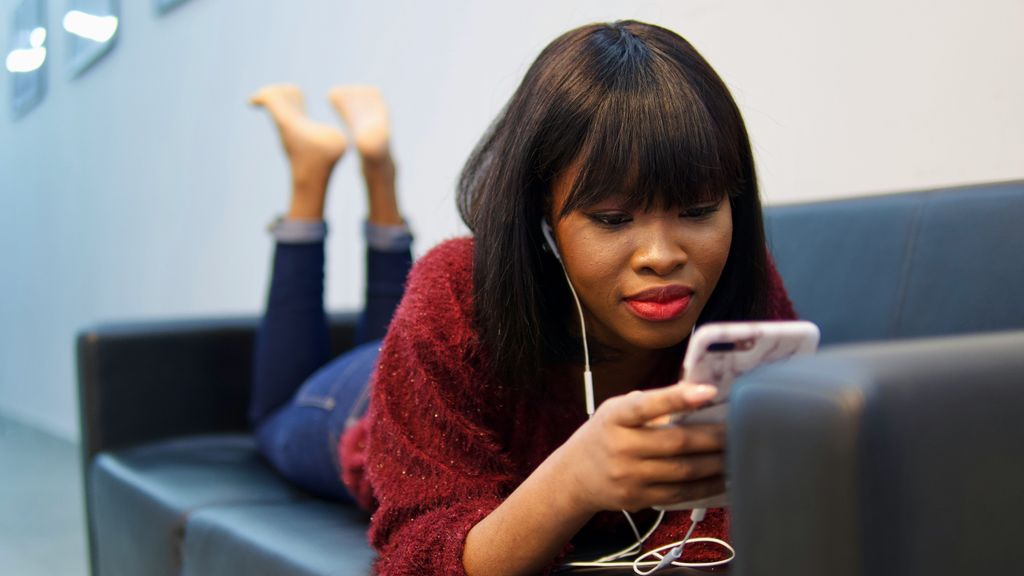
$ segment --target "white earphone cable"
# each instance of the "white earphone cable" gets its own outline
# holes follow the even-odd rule
[[[589,351],[586,332],[585,320],[580,301],[566,270],[559,257],[560,263],[568,285],[575,302],[579,316],[584,354],[584,382],[586,409],[588,417],[592,417],[595,411],[595,403],[592,374],[590,366]]]

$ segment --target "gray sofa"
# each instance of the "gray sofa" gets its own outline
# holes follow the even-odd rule
[[[1024,181],[877,197],[773,207],[767,211],[767,230],[775,259],[799,314],[821,325],[823,353],[758,370],[737,382],[730,410],[729,466],[733,484],[733,536],[738,552],[733,574],[923,574],[1022,573],[1024,505]],[[105,325],[84,330],[77,339],[84,476],[93,575],[366,574],[374,556],[365,539],[367,516],[354,508],[323,502],[283,482],[262,461],[246,428],[245,412],[255,318]],[[335,351],[350,347],[355,316],[346,313],[332,318]]]

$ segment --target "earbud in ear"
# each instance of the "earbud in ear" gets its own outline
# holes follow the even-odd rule
[[[561,262],[561,256],[554,239],[552,228],[546,219],[541,219],[541,230],[546,244],[555,257]]]

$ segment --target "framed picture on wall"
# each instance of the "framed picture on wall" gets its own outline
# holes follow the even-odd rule
[[[115,43],[120,25],[120,11],[119,0],[67,0],[67,8],[62,19],[62,25],[68,40],[68,62],[72,76],[78,76],[86,71],[111,50]]]
[[[174,8],[188,0],[154,0],[155,5],[158,12],[162,14]]]
[[[46,76],[47,42],[48,31],[45,23],[46,9],[45,0],[22,0],[15,6],[11,19],[12,25],[9,45],[5,58],[5,68],[11,81],[11,107],[14,117],[21,117],[41,102],[46,92],[47,80]]]

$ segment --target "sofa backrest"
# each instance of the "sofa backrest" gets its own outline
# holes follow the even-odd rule
[[[969,333],[1024,328],[1024,181],[1018,181],[845,200],[775,206],[765,209],[766,231],[770,248],[798,314],[820,325],[823,344]]]

